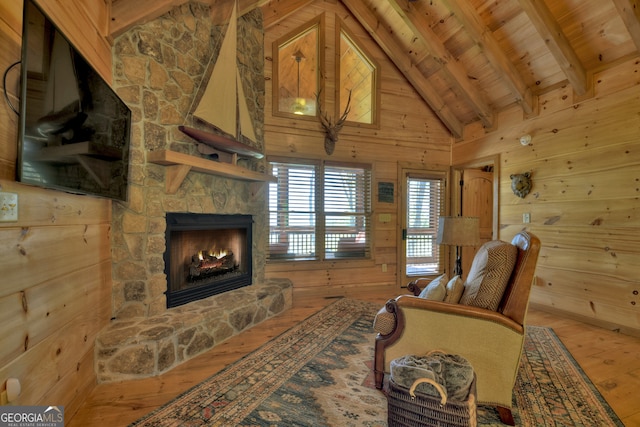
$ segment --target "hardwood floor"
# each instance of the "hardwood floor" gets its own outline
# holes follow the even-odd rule
[[[565,318],[560,317],[538,310],[530,309],[528,315],[528,324],[551,327],[609,404],[627,427],[632,427],[640,426],[640,338],[633,337]]]
[[[195,385],[227,366],[332,302],[331,298],[306,298],[295,296],[293,308],[217,346],[213,349],[193,359],[158,377],[112,384],[99,384],[88,397],[84,404],[71,420],[66,423],[67,427],[110,426],[125,426],[172,399],[182,392]],[[552,327],[556,333],[626,426],[640,426],[640,339],[624,335],[539,311],[530,309],[528,320],[529,324]],[[388,295],[372,293],[361,299],[383,303],[388,299]]]

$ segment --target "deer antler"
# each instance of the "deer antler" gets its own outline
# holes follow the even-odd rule
[[[329,117],[324,111],[323,113],[320,98],[320,91],[316,95],[316,99],[318,107],[320,121],[322,126],[325,130],[325,138],[324,140],[325,150],[328,155],[332,154],[335,148],[335,144],[338,140],[338,134],[347,118],[350,109],[351,91],[350,89],[347,104],[344,111],[338,120],[334,123],[333,119]]]

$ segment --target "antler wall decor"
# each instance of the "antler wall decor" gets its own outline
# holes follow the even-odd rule
[[[330,155],[334,152],[335,144],[338,140],[338,133],[341,129],[347,117],[350,110],[351,91],[350,89],[347,104],[344,111],[338,120],[334,123],[332,118],[328,117],[327,112],[323,112],[320,100],[320,93],[316,94],[316,99],[318,107],[320,123],[325,130],[324,146],[327,154]]]

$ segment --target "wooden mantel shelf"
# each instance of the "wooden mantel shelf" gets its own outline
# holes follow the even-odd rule
[[[187,175],[192,170],[198,172],[242,180],[249,181],[276,182],[276,177],[266,174],[249,170],[239,166],[232,164],[213,161],[183,153],[167,150],[157,150],[147,152],[147,160],[152,163],[167,166],[166,177],[166,192],[173,195],[178,189]]]

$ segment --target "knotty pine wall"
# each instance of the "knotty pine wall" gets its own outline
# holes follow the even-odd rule
[[[594,95],[581,100],[574,99],[571,89],[564,86],[539,98],[540,115],[526,120],[516,108],[501,114],[498,129],[486,135],[478,128],[469,128],[463,142],[453,146],[453,164],[462,164],[498,154],[500,158],[500,200],[499,207],[500,239],[509,240],[521,229],[526,228],[540,237],[542,245],[537,271],[537,283],[532,292],[532,305],[626,333],[640,336],[640,61],[635,59],[594,75]],[[510,174],[532,171],[533,187],[531,193],[523,199],[516,197],[510,190]],[[529,133],[533,138],[531,146],[520,146],[519,136]],[[531,213],[531,224],[522,224],[522,213]]]
[[[463,142],[453,145],[453,162],[461,164],[500,154],[500,238],[508,239],[525,225],[521,224],[522,212],[531,212],[532,224],[525,226],[541,237],[543,245],[532,303],[632,334],[640,330],[638,308],[638,178],[638,136],[640,132],[638,65],[631,61],[595,76],[595,98],[575,103],[570,89],[561,88],[540,97],[540,116],[525,121],[517,109],[501,113],[498,130],[487,134],[470,126]],[[14,182],[18,117],[0,101],[0,187],[20,195],[20,220],[16,223],[0,223],[0,390],[8,377],[18,377],[24,386],[19,404],[64,404],[68,414],[73,413],[83,394],[93,385],[93,342],[96,333],[107,323],[110,315],[111,275],[109,244],[111,201],[28,187]],[[371,162],[374,168],[374,249],[371,261],[337,261],[329,263],[269,263],[266,275],[291,277],[297,291],[333,295],[374,286],[396,286],[399,167],[406,164],[426,168],[450,164],[450,135],[364,31],[338,2],[314,2],[306,9],[266,29],[265,53],[268,57],[273,40],[321,13],[325,13],[327,66],[325,80],[328,95],[333,93],[335,20],[336,13],[381,66],[381,127],[372,129],[344,126],[334,155],[324,154],[322,129],[317,121],[288,119],[271,116],[271,97],[266,98],[265,137],[267,154],[364,162]],[[111,74],[111,53],[104,29],[109,15],[103,0],[51,2],[50,13],[95,66],[108,79]],[[0,2],[0,71],[20,58],[22,2]],[[509,174],[529,170],[533,171],[534,191],[522,201],[509,190]],[[395,203],[377,203],[377,182],[395,183]],[[522,133],[533,134],[533,146],[521,147],[517,141]],[[271,62],[265,60],[266,94],[271,93]],[[8,86],[16,101],[17,71],[9,75]],[[380,213],[391,214],[391,223],[377,221]],[[328,96],[326,110],[332,111],[332,99]],[[381,264],[388,264],[387,274],[382,272]]]
[[[266,269],[267,277],[288,277],[294,283],[294,292],[329,296],[334,295],[357,294],[373,287],[387,287],[394,290],[397,286],[398,207],[400,184],[398,177],[400,166],[410,166],[421,169],[446,169],[450,163],[451,135],[424,102],[419,97],[395,66],[340,2],[314,1],[303,9],[274,24],[265,16],[265,88],[266,92],[265,119],[265,147],[267,156],[285,156],[297,158],[319,158],[337,161],[349,161],[369,163],[373,165],[373,248],[371,260],[345,260],[321,262],[269,262]],[[324,134],[318,119],[312,118],[297,119],[277,117],[272,114],[272,58],[277,54],[272,47],[274,41],[316,18],[324,13],[324,53],[326,64],[323,75],[325,102],[322,109],[335,118],[336,40],[336,18],[341,19],[367,53],[377,62],[380,68],[380,126],[376,129],[346,125],[342,128],[334,153],[329,157],[324,150]],[[378,182],[390,182],[394,184],[395,203],[381,203],[377,201]],[[391,214],[391,222],[380,222],[379,214]],[[383,272],[382,264],[387,264],[387,271]]]
[[[22,392],[15,405],[64,405],[68,420],[95,383],[94,362],[94,343],[97,332],[107,324],[111,311],[111,259],[110,248],[111,202],[103,199],[74,195],[27,186],[14,182],[18,129],[18,118],[3,100],[0,104],[0,190],[17,193],[19,198],[19,221],[14,223],[0,223],[0,390],[5,390],[6,378],[15,377],[21,381]],[[62,2],[43,2],[44,9],[107,80],[111,80],[111,48],[107,41],[108,9],[104,0],[66,0]],[[21,58],[22,1],[0,1],[0,72]],[[19,66],[8,73],[7,88],[14,105],[18,106]]]

